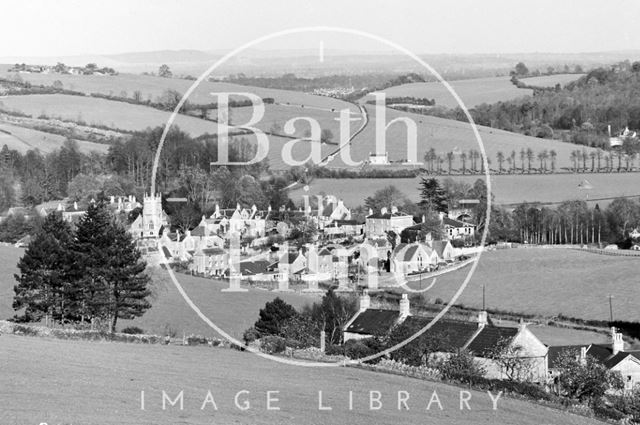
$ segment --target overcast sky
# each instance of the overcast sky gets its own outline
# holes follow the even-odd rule
[[[419,0],[368,1],[218,0],[203,1],[193,0],[100,0],[21,0],[2,2],[0,30],[0,56],[54,56],[182,49],[219,50],[231,49],[258,37],[277,31],[302,26],[336,26],[361,30],[381,36],[419,53],[585,52],[640,49],[640,1],[634,0],[541,0],[522,2],[510,0],[482,0],[427,1]],[[286,49],[304,47],[304,37],[284,37],[271,47]],[[359,46],[339,42],[336,36],[334,45],[354,49]]]

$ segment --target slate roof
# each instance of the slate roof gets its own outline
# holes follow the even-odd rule
[[[470,322],[454,320],[441,319],[435,323],[426,333],[446,335],[447,341],[451,351],[455,351],[463,348],[478,331],[478,324],[475,322]],[[405,322],[414,325],[424,327],[433,319],[429,317],[425,317],[409,316]]]
[[[448,243],[447,241],[433,241],[432,244],[432,249],[436,251],[437,255],[441,258],[443,258],[444,249],[445,249]]]
[[[351,219],[353,220],[334,220],[331,224],[335,223],[339,226],[346,225],[364,225],[365,223],[361,221],[355,220]]]
[[[634,357],[639,360],[640,360],[640,351],[634,351],[632,352],[620,352],[606,360],[607,361],[603,362],[606,367],[610,369],[625,359],[630,356]]]
[[[205,230],[204,226],[198,226],[192,230],[191,231],[191,235],[193,236],[200,237],[204,237],[205,235]]]
[[[560,355],[563,351],[570,350],[575,350],[578,355],[582,347],[587,348],[587,355],[594,358],[608,368],[612,368],[630,355],[640,360],[640,351],[630,351],[628,352],[622,351],[614,355],[612,349],[609,345],[595,344],[586,344],[582,345],[554,346],[548,347],[549,364],[549,368],[553,368],[557,367],[557,362]]]
[[[332,254],[330,250],[326,248],[323,248],[318,254],[318,256],[331,256]]]
[[[240,271],[242,275],[254,275],[264,273],[267,271],[267,267],[269,266],[269,262],[265,260],[257,260],[255,261],[251,261],[241,262],[239,265]]]
[[[389,212],[382,214],[379,212],[368,216],[365,218],[372,219],[389,219],[393,217],[406,217],[411,215],[399,211],[393,213]]]
[[[457,220],[452,219],[448,217],[443,217],[443,223],[446,227],[448,224],[449,226],[457,228],[464,227],[473,227],[473,224],[467,223]]]
[[[373,309],[367,309],[359,314],[353,322],[347,327],[346,332],[369,335],[376,335],[388,332],[397,322],[399,318],[399,311],[395,310]]]
[[[484,326],[480,332],[471,342],[467,348],[476,355],[482,357],[486,356],[490,350],[497,346],[498,342],[502,339],[511,339],[515,337],[520,330],[517,328],[512,328],[492,326]]]

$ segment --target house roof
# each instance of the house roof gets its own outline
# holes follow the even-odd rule
[[[225,252],[225,250],[218,248],[204,248],[202,249],[201,250],[202,254],[207,255],[217,255],[224,254]]]
[[[433,241],[432,244],[432,249],[435,250],[439,257],[442,258],[444,253],[445,248],[450,244],[448,241]]]
[[[346,332],[369,335],[376,335],[388,332],[397,322],[400,316],[398,310],[372,309],[367,309],[359,314],[351,324],[347,327]]]
[[[205,232],[205,227],[203,226],[198,226],[192,230],[191,231],[191,235],[194,236],[200,237],[204,237],[206,233]]]
[[[348,225],[364,225],[365,223],[361,221],[355,220],[351,219],[353,220],[335,220],[331,223],[335,223],[339,226]]]
[[[318,256],[331,256],[332,254],[330,250],[325,247],[318,253]]]
[[[366,217],[368,219],[390,219],[393,217],[410,217],[414,218],[410,215],[399,211],[395,212],[388,212],[384,214],[380,213],[381,212],[375,213]]]
[[[562,352],[570,350],[575,350],[579,354],[582,347],[587,349],[586,354],[592,357],[609,368],[613,367],[625,358],[630,354],[635,356],[640,359],[640,352],[620,352],[614,356],[611,346],[598,344],[585,344],[581,345],[551,346],[548,348],[549,364],[549,368],[556,368],[558,360]]]
[[[264,273],[267,271],[267,267],[269,266],[269,262],[265,260],[258,260],[254,261],[248,261],[239,263],[239,268],[242,275],[254,275]]]
[[[602,363],[609,369],[614,367],[622,361],[628,357],[631,356],[640,361],[640,351],[633,351],[631,352],[620,352],[613,356],[612,356]]]
[[[448,217],[443,217],[443,225],[457,228],[464,227],[473,227],[473,224],[467,223],[457,220],[452,219]]]
[[[512,328],[492,326],[484,326],[478,334],[467,347],[470,351],[479,356],[483,357],[487,355],[491,349],[497,346],[498,342],[502,339],[511,339],[515,337],[520,330],[517,328]]]
[[[427,332],[434,334],[444,334],[448,340],[448,344],[451,351],[462,349],[478,331],[478,324],[474,322],[470,322],[454,320],[442,319],[432,325],[432,326]],[[427,317],[409,316],[406,320],[407,323],[423,327],[427,325],[433,318]]]

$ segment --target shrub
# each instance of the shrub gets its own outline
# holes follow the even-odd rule
[[[286,348],[286,339],[281,337],[272,335],[268,335],[261,339],[261,350],[269,354],[274,354],[284,352]]]
[[[453,354],[441,362],[438,367],[444,379],[453,381],[473,383],[477,381],[481,381],[486,371],[478,364],[470,353],[464,350],[458,352]]]
[[[121,333],[135,335],[145,334],[144,330],[138,327],[134,326],[130,326],[123,329],[122,329]]]
[[[246,330],[243,334],[243,339],[246,345],[247,345],[256,340],[260,337],[260,333],[254,328],[256,327],[251,327]]]
[[[345,355],[345,350],[343,346],[342,345],[328,344],[325,348],[325,353],[328,355],[338,355],[340,356]]]

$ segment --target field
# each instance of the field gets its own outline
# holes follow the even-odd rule
[[[640,190],[636,188],[638,173],[595,174],[519,175],[491,175],[491,181],[495,204],[511,205],[524,202],[559,203],[566,200],[578,199],[585,200],[592,204],[596,202],[601,206],[607,205],[611,200],[597,200],[601,198],[608,198],[622,196],[640,196]],[[365,198],[372,195],[377,190],[389,185],[394,185],[410,199],[414,201],[419,201],[419,186],[420,178],[364,179],[314,179],[309,185],[309,192],[303,192],[302,188],[298,187],[290,192],[290,197],[297,201],[305,194],[332,194],[344,200],[345,204],[352,207],[364,204]],[[452,179],[473,184],[478,178],[485,179],[484,175],[452,176]],[[586,178],[594,187],[590,190],[582,190],[577,187]],[[441,181],[448,176],[438,176]]]
[[[0,146],[5,145],[10,149],[16,150],[23,154],[29,150],[37,149],[44,153],[48,153],[60,147],[64,144],[66,137],[3,123],[0,126]],[[108,150],[108,145],[86,141],[77,141],[78,150],[84,153],[93,152],[106,153]]]
[[[35,117],[45,115],[50,118],[59,118],[76,121],[83,121],[90,125],[100,125],[112,128],[133,131],[143,130],[149,127],[164,126],[170,117],[170,113],[148,107],[103,99],[89,97],[55,94],[57,95],[28,95],[3,97],[1,101],[5,109],[21,111]],[[179,115],[173,123],[192,136],[198,136],[205,133],[215,134],[219,124],[189,116]]]
[[[36,84],[53,85],[54,81],[58,80],[62,82],[65,89],[83,92],[88,94],[95,93],[117,96],[124,94],[128,97],[133,97],[134,91],[140,91],[144,100],[150,99],[154,101],[168,89],[172,89],[184,94],[195,81],[173,78],[163,78],[152,76],[129,74],[124,73],[116,76],[43,74],[33,74],[19,74],[22,79]],[[327,109],[334,109],[350,108],[354,111],[358,111],[354,105],[332,98],[291,91],[245,86],[230,83],[202,82],[188,99],[192,103],[202,104],[214,102],[215,98],[211,96],[211,92],[248,92],[264,98],[271,97],[278,103],[312,106]],[[11,79],[15,74],[6,72],[7,66],[1,66],[0,75]]]
[[[520,248],[488,252],[483,255],[469,284],[457,302],[469,306],[482,307],[482,285],[485,285],[487,308],[551,316],[561,313],[566,316],[587,319],[609,320],[609,295],[613,295],[613,314],[615,320],[640,321],[640,313],[634,301],[640,296],[635,276],[640,265],[640,258],[606,256],[585,252],[555,248]],[[447,301],[459,286],[467,272],[468,268],[438,277],[436,284],[426,293],[431,300],[439,297]]]
[[[401,423],[412,424],[434,423],[456,425],[468,425],[480,423],[538,425],[542,423],[574,425],[596,424],[600,422],[502,396],[494,411],[488,393],[473,391],[468,410],[460,410],[460,388],[440,383],[428,382],[348,368],[305,368],[280,364],[250,354],[219,348],[166,346],[66,341],[4,335],[0,337],[0,356],[5,360],[0,367],[0,422],[4,425],[20,425],[33,423],[98,425],[147,423],[196,425],[216,423],[223,424],[307,424],[311,425],[347,423],[357,425]],[[162,391],[173,399],[183,390],[184,410],[168,405],[162,410]],[[369,410],[369,391],[380,391],[382,406],[380,410]],[[398,390],[409,393],[408,410],[398,409]],[[238,395],[239,405],[249,399],[250,409],[241,412],[234,404],[234,398],[239,391],[249,391]],[[272,394],[272,407],[278,406],[281,410],[267,410],[267,391],[280,391]],[[436,404],[425,410],[435,390],[443,409]],[[323,406],[331,406],[333,411],[319,410],[318,393],[322,390]],[[201,409],[209,390],[217,409],[210,402]],[[353,391],[353,410],[348,409],[349,391]],[[145,409],[141,410],[141,390],[145,395]]]
[[[401,117],[408,117],[416,123],[417,131],[417,161],[422,161],[425,153],[432,148],[444,158],[447,152],[467,152],[471,149],[479,150],[479,146],[469,123],[416,114],[406,113],[391,109],[386,109],[386,122]],[[519,154],[521,149],[531,148],[535,154],[543,150],[555,150],[557,154],[557,168],[570,166],[570,152],[576,149],[576,145],[561,142],[556,140],[542,139],[491,128],[478,126],[478,130],[488,157],[494,163],[491,167],[496,168],[495,160],[498,151],[502,151],[506,158],[513,150]],[[352,159],[357,160],[367,159],[370,153],[375,151],[377,117],[374,108],[368,108],[370,121],[364,131],[356,136],[351,147]],[[407,126],[402,123],[394,123],[389,128],[386,134],[386,148],[390,161],[407,160]],[[459,156],[457,153],[452,166],[457,169],[461,167]],[[344,166],[338,158],[329,165],[337,167]],[[538,166],[535,157],[531,167]],[[518,155],[516,165],[521,166]],[[446,160],[442,168],[447,169]]]
[[[493,103],[510,100],[527,95],[531,95],[534,90],[526,89],[520,89],[511,83],[509,76],[448,81],[468,109],[483,103]],[[428,82],[426,83],[415,83],[391,87],[383,90],[387,97],[397,97],[410,96],[420,98],[436,99],[436,105],[452,108],[459,106],[454,98],[444,85],[438,82]],[[533,85],[542,86],[553,86],[557,83],[564,84],[579,78],[581,74],[561,74],[556,75],[523,79],[523,82]]]

